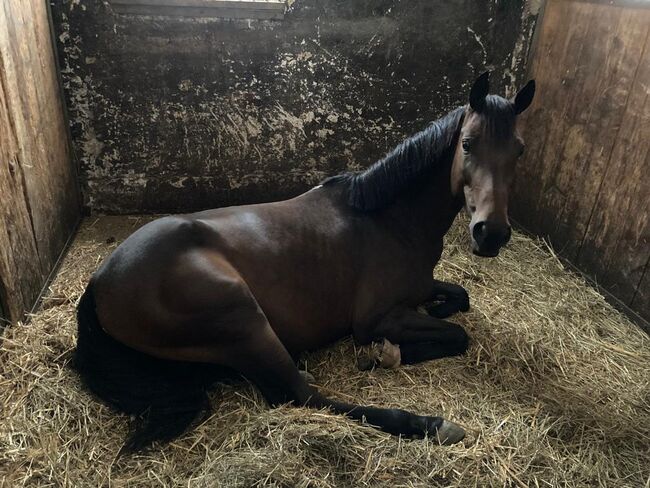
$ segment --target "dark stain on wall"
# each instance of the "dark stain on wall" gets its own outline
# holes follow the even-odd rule
[[[117,213],[140,212],[174,212],[289,197],[307,189],[325,176],[369,165],[404,138],[465,101],[471,81],[485,69],[495,70],[492,79],[495,92],[511,91],[521,82],[536,16],[538,0],[468,0],[296,0],[280,21],[208,19],[118,15],[105,0],[53,0],[53,8],[75,151],[80,162],[84,203],[90,211]]]

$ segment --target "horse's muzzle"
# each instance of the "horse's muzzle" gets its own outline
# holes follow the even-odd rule
[[[511,237],[511,229],[510,225],[499,224],[488,221],[479,221],[471,227],[472,243],[472,252],[476,255],[483,257],[496,257],[502,247],[508,243]]]

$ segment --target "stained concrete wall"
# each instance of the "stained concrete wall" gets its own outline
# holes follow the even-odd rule
[[[115,14],[107,0],[54,0],[53,7],[75,151],[79,161],[85,206],[90,210],[111,213],[181,211],[285,197],[297,194],[329,174],[366,167],[410,133],[464,102],[473,77],[487,68],[494,70],[493,85],[501,94],[522,81],[539,0],[295,0],[282,21],[267,21],[131,16]]]

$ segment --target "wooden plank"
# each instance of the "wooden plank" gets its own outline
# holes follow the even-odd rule
[[[556,244],[569,259],[577,260],[598,195],[604,179],[624,116],[626,104],[642,52],[644,39],[647,28],[645,19],[632,10],[615,9],[619,15],[614,15],[613,8],[593,5],[598,12],[598,19],[590,33],[594,40],[583,54],[584,62],[579,69],[587,73],[581,92],[572,92],[568,102],[568,112],[574,114],[574,128],[581,133],[579,141],[566,140],[565,148],[570,148],[573,158],[565,157],[556,174],[555,184],[566,197],[564,205],[560,212],[555,209],[547,215],[556,214],[553,225],[549,225],[549,233],[555,236]]]
[[[620,295],[627,301],[631,300],[634,293],[633,283],[638,283],[650,253],[650,229],[648,225],[648,196],[650,192],[650,181],[647,177],[650,166],[650,103],[648,95],[650,91],[647,81],[650,74],[650,60],[643,54],[637,70],[634,86],[630,93],[624,122],[619,131],[617,144],[612,154],[612,159],[596,204],[580,257],[582,265],[593,266],[599,262],[603,263],[603,276],[615,286],[625,286],[625,293]],[[646,53],[648,49],[648,33],[646,33]],[[650,11],[646,20],[650,22]],[[624,285],[621,277],[626,277]],[[599,249],[597,256],[594,249]]]
[[[519,193],[515,195],[516,208],[521,206],[521,210],[515,210],[514,215],[525,226],[543,235],[549,235],[553,226],[549,216],[556,215],[564,204],[565,196],[555,185],[555,176],[562,160],[558,152],[571,125],[571,120],[566,107],[553,101],[567,99],[571,90],[582,82],[575,67],[579,65],[582,52],[591,41],[588,36],[589,29],[596,15],[591,5],[575,4],[560,1],[549,1],[546,7],[537,55],[532,64],[532,73],[537,82],[538,93],[531,111],[522,118],[522,132],[527,144],[526,154],[518,166]],[[541,212],[537,209],[554,208],[551,212]]]
[[[601,4],[609,6],[613,6],[630,8],[641,9],[646,9],[650,8],[650,2],[647,0],[573,0],[576,1],[586,3]]]
[[[511,207],[512,216],[528,228],[535,229],[539,228],[537,206],[542,184],[544,160],[542,156],[548,135],[548,130],[537,130],[536,126],[542,128],[550,127],[551,107],[538,95],[534,99],[531,106],[521,117],[518,121],[518,125],[526,142],[526,150],[523,158],[518,162]],[[531,77],[536,78],[537,93],[544,93],[544,98],[550,97],[553,86],[544,77],[545,72],[540,69],[548,58],[559,58],[565,37],[569,36],[569,29],[572,24],[560,4],[548,4],[544,12],[545,20],[539,29],[538,40],[536,55],[531,64]]]
[[[12,114],[9,109],[6,86],[4,61],[5,57],[4,45],[0,43],[0,196],[0,269],[0,288],[2,289],[5,312],[12,321],[19,319],[23,312],[30,307],[35,294],[42,284],[43,277],[26,200],[23,176],[18,163],[18,146]],[[3,19],[3,10],[0,8],[0,26]]]
[[[80,216],[76,176],[71,160],[67,125],[63,115],[64,111],[63,102],[60,96],[59,81],[46,6],[46,2],[39,0],[30,0],[33,13],[31,17],[25,19],[25,28],[33,33],[29,50],[29,62],[32,69],[33,80],[37,83],[36,89],[29,100],[28,111],[23,114],[31,129],[28,133],[38,142],[34,146],[30,167],[25,170],[29,196],[39,252],[46,265],[48,273],[57,260],[71,233],[75,229]]]
[[[549,238],[559,252],[621,301],[647,319],[649,314],[647,269],[650,258],[650,186],[649,147],[650,141],[649,62],[650,10],[568,0],[548,0],[539,36],[539,47],[531,64],[531,70],[538,83],[538,95],[530,112],[522,118],[522,132],[529,148],[517,171],[517,182],[522,188],[514,192],[514,214],[524,227]]]
[[[611,14],[612,19],[605,19],[600,11],[589,5],[580,5],[582,11],[589,14],[589,24],[581,37],[574,42],[570,39],[567,48],[569,52],[562,62],[555,65],[549,65],[556,77],[555,84],[561,79],[562,90],[556,93],[553,100],[562,100],[556,107],[556,114],[562,121],[556,128],[551,120],[553,134],[557,137],[547,142],[545,157],[550,159],[542,193],[540,200],[540,206],[545,209],[540,225],[541,233],[554,237],[554,243],[560,252],[570,258],[573,253],[565,247],[572,241],[568,236],[557,234],[557,227],[566,207],[571,208],[570,201],[577,190],[576,183],[583,178],[579,172],[592,149],[593,140],[585,136],[586,130],[584,126],[588,109],[582,103],[593,96],[598,78],[596,73],[602,68],[598,58],[601,51],[605,48],[608,37],[601,34],[603,30],[614,29],[621,13],[621,9],[615,9]]]
[[[650,259],[645,268],[644,273],[630,305],[631,309],[638,311],[642,318],[649,322],[650,322]],[[649,334],[650,330],[647,330]]]
[[[79,218],[78,194],[70,154],[56,65],[51,39],[46,3],[39,0],[5,0],[0,5],[0,157],[0,196],[0,288],[4,289],[6,307],[13,321],[20,318],[33,304]]]
[[[600,282],[626,303],[631,304],[650,256],[650,177],[650,86],[648,82],[650,78],[650,11],[645,11],[638,18],[645,27],[642,39],[642,52],[635,67],[634,83],[627,99],[625,115],[617,135],[617,140],[593,212],[577,264],[586,268],[595,270]]]

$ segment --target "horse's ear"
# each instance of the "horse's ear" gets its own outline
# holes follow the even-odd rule
[[[472,109],[477,112],[481,112],[485,106],[485,99],[489,91],[489,71],[486,71],[478,77],[471,88],[469,100]]]
[[[521,113],[528,108],[532,101],[535,93],[535,80],[530,80],[516,95],[514,99],[514,104],[516,115]]]

